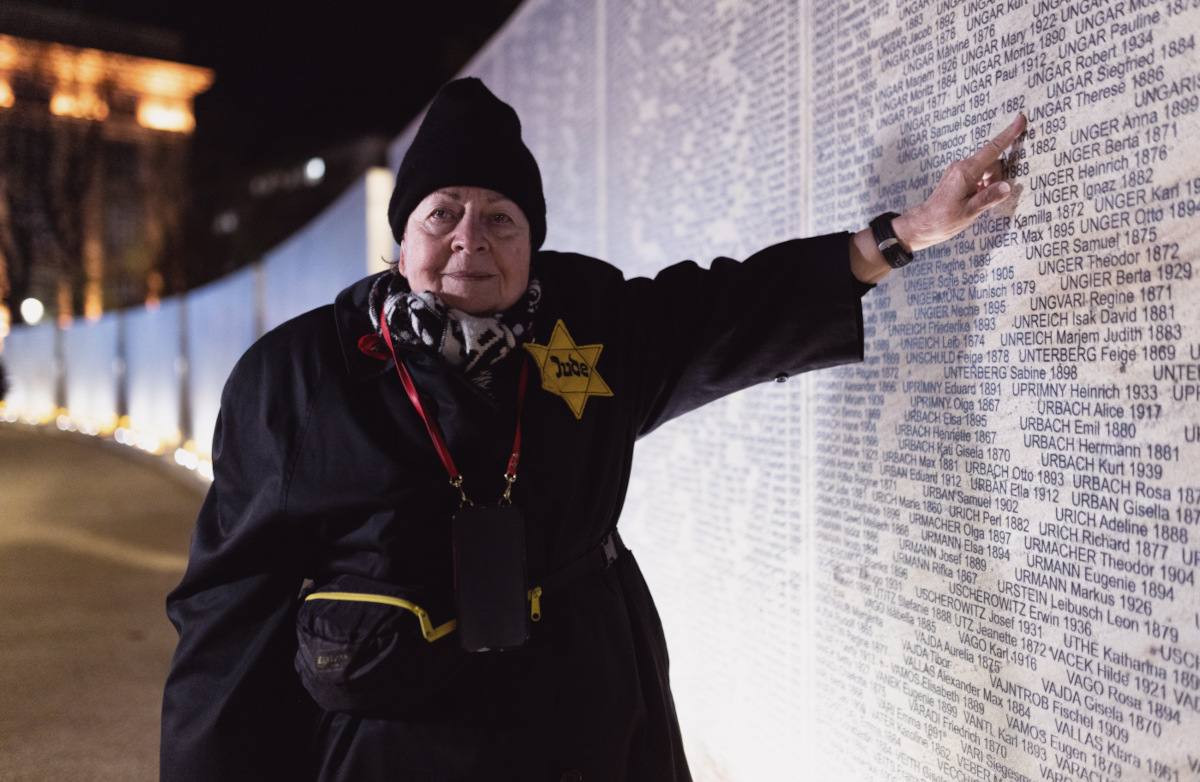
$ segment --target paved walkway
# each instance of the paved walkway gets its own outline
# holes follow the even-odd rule
[[[160,698],[176,635],[164,613],[164,596],[182,577],[190,532],[202,498],[199,487],[156,460],[92,438],[22,425],[0,423],[0,782],[151,782],[157,779]]]

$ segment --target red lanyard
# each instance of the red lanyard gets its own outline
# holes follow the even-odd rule
[[[414,383],[408,371],[395,352],[386,318],[381,316],[382,332],[392,354],[399,376],[409,398],[422,418],[433,443],[450,477],[450,484],[459,491],[461,499],[460,507],[473,504],[467,497],[462,486],[463,480],[455,465],[435,419],[426,413]],[[512,450],[505,475],[506,487],[500,502],[504,504],[511,504],[511,491],[516,479],[516,472],[520,454],[521,429],[520,423],[528,376],[528,361],[522,361],[521,373],[519,378],[516,428]]]

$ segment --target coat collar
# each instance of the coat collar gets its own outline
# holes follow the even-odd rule
[[[352,379],[361,381],[375,377],[390,369],[393,363],[389,357],[385,362],[360,350],[359,342],[361,338],[375,333],[369,314],[369,294],[376,280],[390,272],[381,272],[362,279],[340,292],[334,301],[334,312],[338,341],[348,373]]]

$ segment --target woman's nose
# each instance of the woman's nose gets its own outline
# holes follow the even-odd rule
[[[467,213],[457,226],[452,245],[452,249],[456,252],[485,252],[488,248],[488,242],[487,233],[480,219]]]

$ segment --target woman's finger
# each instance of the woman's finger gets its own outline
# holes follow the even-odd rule
[[[1005,149],[1013,143],[1024,131],[1026,127],[1026,117],[1022,114],[1018,114],[1011,123],[992,139],[988,141],[966,160],[968,164],[968,170],[974,172],[973,177],[978,180],[1002,155]]]

